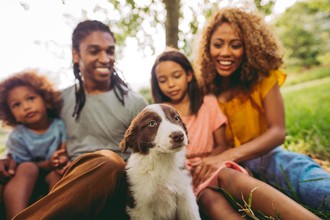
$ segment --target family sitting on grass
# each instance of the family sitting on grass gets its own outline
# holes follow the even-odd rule
[[[322,212],[330,212],[330,175],[310,158],[304,155],[284,150],[281,146],[285,138],[285,118],[283,103],[279,87],[285,80],[285,75],[280,68],[283,62],[276,39],[260,15],[235,8],[219,9],[206,26],[200,39],[195,71],[184,54],[174,49],[167,50],[158,56],[151,71],[151,86],[154,102],[168,104],[177,109],[187,127],[190,142],[187,148],[187,167],[191,172],[201,216],[206,219],[240,219],[246,215],[236,208],[227,195],[233,198],[242,207],[252,198],[251,209],[255,213],[282,219],[320,219],[305,207]],[[148,104],[143,98],[131,90],[114,69],[116,38],[107,25],[97,21],[86,20],[78,24],[72,35],[73,72],[78,83],[61,92],[61,103],[57,103],[58,95],[46,80],[41,80],[37,87],[35,82],[42,76],[28,71],[14,75],[0,83],[1,104],[0,119],[14,128],[7,141],[8,157],[0,161],[0,179],[4,182],[3,199],[8,219],[128,219],[125,209],[126,197],[125,162],[130,153],[121,153],[118,146],[132,120]],[[49,193],[30,206],[29,201],[38,175],[44,177],[49,186]]]

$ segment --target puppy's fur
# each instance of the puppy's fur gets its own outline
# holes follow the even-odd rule
[[[200,219],[198,208],[191,184],[191,176],[184,166],[185,156],[185,148],[188,142],[187,133],[186,129],[178,113],[172,107],[162,104],[155,104],[146,107],[132,122],[125,135],[120,145],[122,151],[126,151],[128,147],[133,149],[132,154],[128,160],[126,166],[128,183],[132,201],[127,206],[127,211],[131,219],[151,220],[160,219],[192,219],[190,220]]]

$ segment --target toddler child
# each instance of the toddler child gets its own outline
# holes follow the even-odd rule
[[[52,85],[45,77],[38,74],[34,71],[24,71],[11,76],[0,83],[0,119],[4,124],[13,128],[6,143],[6,148],[7,152],[13,159],[17,165],[14,170],[9,170],[10,178],[4,187],[3,198],[6,212],[8,219],[12,218],[27,206],[31,196],[37,180],[40,175],[45,176],[45,180],[50,190],[61,177],[64,169],[61,165],[66,163],[65,151],[66,131],[64,123],[58,116],[61,105],[60,93],[54,89]]]

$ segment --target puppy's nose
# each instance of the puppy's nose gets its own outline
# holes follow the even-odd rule
[[[173,132],[170,136],[170,139],[171,137],[173,141],[177,143],[181,143],[184,139],[184,135],[183,132],[179,131],[175,131],[177,132]]]

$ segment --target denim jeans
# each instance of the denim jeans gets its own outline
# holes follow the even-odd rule
[[[295,200],[317,210],[330,211],[330,173],[323,169],[309,157],[305,155],[285,150],[281,147],[277,147],[263,156],[255,159],[244,162],[242,165],[250,171],[257,178],[271,185],[280,190]]]

